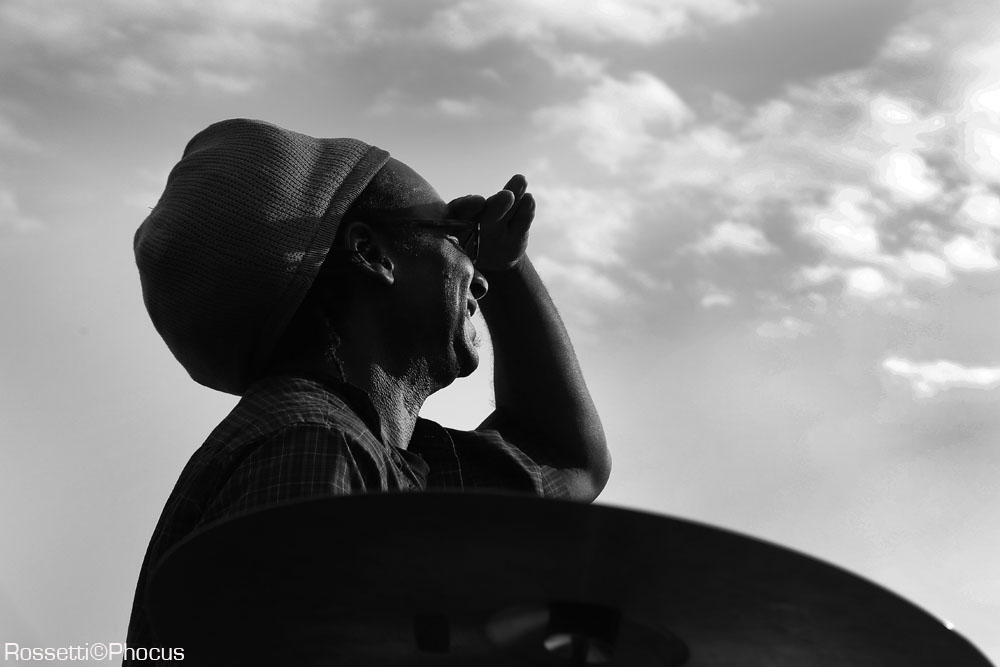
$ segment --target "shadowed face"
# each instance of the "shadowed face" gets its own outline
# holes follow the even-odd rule
[[[482,297],[487,288],[486,280],[474,267],[455,231],[428,223],[406,222],[414,218],[433,221],[451,219],[449,208],[430,184],[407,165],[391,158],[351,209],[350,220],[370,221],[373,231],[381,235],[383,249],[392,266],[393,281],[384,294],[388,311],[387,318],[399,330],[393,333],[401,348],[416,360],[425,360],[432,380],[440,386],[447,386],[456,378],[470,375],[478,367],[477,334],[471,318],[478,308],[475,297]]]

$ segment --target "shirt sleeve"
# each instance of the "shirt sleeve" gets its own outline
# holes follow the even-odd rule
[[[292,500],[335,495],[344,495],[386,490],[384,462],[341,431],[322,424],[296,423],[266,436],[235,468],[207,508],[199,524],[203,525],[258,508]]]
[[[464,487],[468,490],[476,489],[521,492],[543,497],[564,498],[569,497],[563,470],[542,461],[533,459],[514,444],[504,439],[498,431],[491,429],[464,431],[445,429],[451,438],[460,463]]]

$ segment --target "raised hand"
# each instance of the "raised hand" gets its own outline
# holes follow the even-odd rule
[[[509,270],[518,264],[526,251],[530,226],[534,216],[535,203],[531,194],[526,192],[527,183],[525,177],[519,174],[512,177],[501,191],[487,198],[476,195],[470,195],[456,199],[449,203],[450,215],[459,219],[477,219],[481,225],[480,251],[477,267],[485,271]]]

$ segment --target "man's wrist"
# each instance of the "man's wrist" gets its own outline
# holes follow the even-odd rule
[[[526,253],[515,262],[508,266],[502,267],[490,267],[492,268],[477,267],[480,272],[491,282],[496,278],[502,278],[522,273],[527,267],[532,266]]]

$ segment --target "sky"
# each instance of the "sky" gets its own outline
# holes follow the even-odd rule
[[[54,646],[123,640],[138,569],[155,521],[183,465],[236,400],[192,382],[155,333],[144,309],[131,246],[134,231],[156,199],[188,139],[211,122],[230,117],[258,117],[313,136],[352,136],[384,148],[425,176],[445,198],[496,192],[513,173],[525,173],[538,204],[529,250],[572,336],[614,456],[613,476],[598,502],[708,523],[808,553],[877,582],[953,624],[994,662],[1000,663],[1000,224],[1000,18],[993,0],[492,0],[240,2],[236,0],[0,0],[0,512],[0,635],[21,645]],[[491,410],[488,349],[482,371],[431,398],[423,414],[453,427],[472,428]]]

